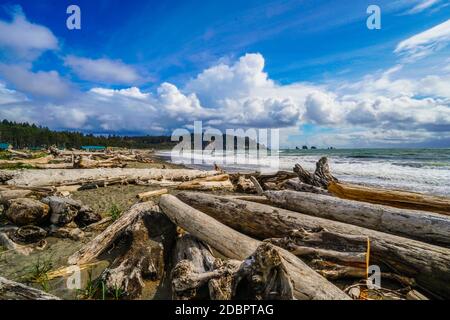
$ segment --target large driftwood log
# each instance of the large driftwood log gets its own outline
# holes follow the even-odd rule
[[[435,212],[447,215],[450,215],[450,199],[446,198],[405,191],[384,189],[343,183],[331,182],[328,187],[328,190],[334,195],[340,198],[361,201],[378,204],[387,205],[400,208],[408,209],[421,210]]]
[[[206,194],[181,192],[178,197],[195,208],[202,211],[223,223],[239,231],[259,239],[278,238],[284,238],[294,230],[325,230],[342,234],[361,236],[365,236],[370,239],[371,249],[371,263],[387,266],[392,270],[398,273],[415,279],[421,287],[438,296],[450,298],[450,287],[446,284],[450,283],[450,249],[429,244],[356,226],[303,214],[262,204]]]
[[[177,300],[200,299],[225,300],[231,299],[232,287],[232,276],[237,270],[240,263],[234,260],[224,263],[220,259],[216,259],[213,255],[210,247],[190,234],[186,234],[179,238],[173,251],[173,268],[171,274],[172,294],[172,298]]]
[[[12,281],[2,277],[0,277],[0,300],[60,300],[60,298],[42,291],[25,285],[17,282]]]
[[[115,240],[122,235],[125,230],[132,224],[135,222],[142,212],[150,211],[154,209],[154,204],[150,202],[146,202],[134,206],[124,213],[112,224],[103,232],[96,237],[86,245],[69,257],[68,262],[70,264],[78,264],[76,265],[85,264],[91,262],[99,256],[103,252],[110,247]]]
[[[162,210],[174,223],[214,248],[221,253],[226,256],[233,259],[242,260],[253,254],[257,249],[261,242],[244,235],[226,226],[205,214],[187,205],[172,195],[163,195],[160,200],[160,206]],[[290,253],[280,248],[277,248],[283,264],[290,279],[293,287],[294,297],[298,299],[350,299],[342,291],[318,274],[299,259]]]
[[[118,159],[113,158],[105,160],[94,160],[87,157],[80,156],[76,156],[78,157],[75,157],[74,164],[73,163],[74,168],[82,169],[103,168],[122,168],[126,166],[126,164],[122,162]]]
[[[0,177],[4,177],[8,185],[17,186],[57,186],[87,183],[93,181],[118,178],[125,179],[132,179],[144,181],[151,180],[187,181],[198,178],[216,175],[217,171],[208,171],[184,169],[142,169],[120,168],[101,168],[88,170],[80,169],[51,169],[43,171],[37,170],[28,170],[9,172],[0,171]]]
[[[329,219],[401,236],[439,245],[450,246],[450,217],[430,212],[401,209],[392,207],[349,200],[323,195],[286,190],[284,191],[268,191],[264,193],[272,203],[286,209],[322,218]]]
[[[101,276],[109,289],[120,289],[126,294],[123,298],[132,299],[141,296],[145,279],[156,281],[162,278],[168,258],[166,253],[169,251],[176,233],[176,228],[159,210],[158,206],[151,202],[143,202],[135,205],[122,215],[112,224],[100,234],[68,259],[69,264],[83,265],[91,262],[112,247],[120,239],[125,241],[125,247],[118,247],[119,254]]]
[[[144,213],[132,224],[124,231],[124,237],[127,241],[127,247],[124,254],[116,258],[112,264],[100,275],[108,288],[121,288],[125,294],[124,298],[131,299],[138,298],[142,293],[146,280],[158,281],[162,279],[166,267],[167,255],[166,251],[172,246],[171,241],[175,238],[176,228],[164,215],[160,214],[158,206],[154,206],[152,213]]]
[[[321,188],[327,189],[328,184],[333,181],[338,181],[331,173],[329,167],[328,161],[326,157],[322,157],[316,164],[316,169],[314,173],[310,173],[304,169],[298,164],[296,164],[293,170],[297,174],[300,181],[306,184]]]

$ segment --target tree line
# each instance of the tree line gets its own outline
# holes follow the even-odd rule
[[[171,136],[152,136],[148,135],[144,136],[96,135],[90,134],[85,134],[80,132],[62,131],[55,131],[45,127],[27,123],[20,123],[4,120],[0,124],[0,143],[10,143],[15,149],[34,148],[45,148],[52,145],[55,145],[61,148],[79,148],[86,145],[99,145],[108,147],[139,148],[161,148],[174,146],[177,142],[171,142]]]

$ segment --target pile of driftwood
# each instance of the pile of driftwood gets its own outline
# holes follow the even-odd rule
[[[131,150],[107,150],[103,152],[90,152],[73,149],[71,150],[60,150],[53,146],[40,152],[40,157],[34,158],[33,153],[18,151],[10,149],[6,151],[12,154],[10,160],[0,160],[0,165],[20,164],[39,169],[64,169],[77,168],[81,169],[100,168],[122,168],[126,166],[128,162],[153,163],[152,157],[153,151]],[[42,156],[45,152],[47,155]]]
[[[450,298],[450,217],[450,199],[401,191],[370,188],[342,183],[330,173],[327,161],[324,157],[317,164],[316,172],[310,173],[297,164],[292,172],[279,172],[271,175],[253,174],[228,174],[221,172],[194,177],[177,185],[177,189],[203,192],[178,191],[173,195],[164,189],[138,195],[142,202],[133,206],[102,232],[68,259],[68,264],[82,267],[111,255],[115,258],[100,277],[107,287],[121,289],[125,294],[122,298],[133,299],[141,297],[148,280],[159,283],[159,290],[166,293],[166,298],[183,299],[405,299]],[[370,265],[377,265],[380,270],[381,287],[368,281]],[[229,193],[224,196],[203,191],[224,190],[250,194]],[[145,201],[160,195],[159,202]]]

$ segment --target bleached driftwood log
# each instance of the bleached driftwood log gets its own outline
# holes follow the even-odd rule
[[[300,181],[306,184],[325,189],[327,189],[328,184],[333,181],[338,181],[331,173],[329,167],[328,161],[326,157],[322,157],[316,164],[316,169],[314,173],[310,173],[304,169],[298,164],[296,164],[293,171],[297,174]]]
[[[220,175],[211,176],[203,178],[196,179],[189,181],[184,182],[178,185],[176,189],[183,190],[199,190],[203,191],[216,190],[231,190],[235,189],[229,178],[228,174],[218,174]]]
[[[324,195],[315,194],[286,190],[284,191],[268,191],[264,193],[272,203],[286,209],[318,217],[329,219],[401,236],[439,245],[450,246],[450,217],[430,212],[402,209],[356,201],[337,198]]]
[[[0,300],[60,300],[60,298],[42,291],[25,285],[17,282],[6,279],[7,278],[0,277]]]
[[[285,181],[283,184],[284,188],[301,192],[307,192],[316,194],[331,195],[329,196],[333,195],[328,190],[314,186],[306,184],[302,182],[301,182],[297,179],[292,179]]]
[[[221,300],[227,300],[231,299],[232,283],[232,276],[237,270],[240,264],[239,262],[234,260],[224,263],[219,259],[214,258],[210,247],[190,234],[183,234],[177,241],[173,251],[173,268],[171,274],[172,298],[176,300],[204,299]]]
[[[102,273],[101,277],[109,289],[121,289],[126,295],[122,298],[131,299],[139,297],[142,292],[145,279],[157,281],[161,279],[165,271],[166,251],[170,251],[171,243],[175,236],[176,228],[159,210],[158,206],[151,202],[143,202],[135,205],[122,215],[112,224],[100,234],[68,259],[69,264],[83,265],[91,262],[112,247],[120,239],[125,241],[125,247],[116,248],[120,253],[106,270]]]
[[[85,264],[91,262],[112,245],[115,240],[122,235],[124,231],[138,219],[143,212],[151,212],[155,207],[154,203],[150,202],[147,202],[135,205],[125,212],[113,223],[109,227],[83,247],[68,258],[68,263],[75,265]]]
[[[172,195],[163,195],[160,200],[160,206],[162,210],[174,223],[206,243],[227,257],[232,259],[243,260],[252,255],[257,249],[261,242],[251,238],[236,231],[201,212],[187,205]],[[280,256],[284,267],[293,287],[293,296],[298,299],[350,299],[342,291],[318,274],[299,259],[290,253],[280,248],[276,249]]]
[[[105,160],[94,160],[87,157],[81,156],[76,156],[73,164],[74,168],[84,169],[101,168],[122,168],[126,166],[126,164],[121,162],[121,160],[113,158]]]
[[[0,160],[0,164],[24,164],[32,166],[47,164],[52,160],[55,158],[51,155],[48,156],[39,158],[32,159],[28,159],[6,160]]]
[[[151,180],[187,181],[199,178],[216,175],[217,171],[208,171],[184,169],[153,169],[111,168],[89,169],[91,170],[79,169],[51,169],[43,171],[37,170],[27,170],[10,172],[0,171],[0,176],[4,177],[4,181],[9,185],[18,186],[58,186],[87,183],[91,181],[120,178],[132,179],[144,181]]]
[[[162,189],[149,191],[141,193],[139,193],[136,197],[141,201],[145,201],[152,197],[160,196],[160,195],[168,193],[168,189],[164,188]]]
[[[306,230],[311,231],[324,229],[328,231],[342,234],[368,237],[370,241],[371,263],[387,266],[395,272],[415,279],[419,285],[436,295],[446,298],[450,298],[450,287],[446,284],[450,283],[450,249],[360,227],[321,218],[315,217],[262,204],[200,193],[193,193],[183,192],[176,195],[185,202],[195,208],[202,211],[221,222],[235,229],[258,239],[283,238],[290,234],[293,230]]]
[[[334,195],[340,198],[361,201],[378,204],[387,205],[400,208],[409,209],[428,211],[449,215],[450,215],[450,198],[440,197],[405,191],[384,189],[380,188],[362,186],[344,183],[331,182],[328,187],[328,190]]]

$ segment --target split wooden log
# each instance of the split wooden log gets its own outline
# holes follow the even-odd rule
[[[233,260],[223,263],[220,259],[216,259],[213,255],[210,247],[190,234],[185,234],[178,239],[173,252],[173,263],[174,267],[171,272],[172,298],[176,300],[208,299],[217,300],[230,300],[232,293],[232,276],[239,268],[240,262]]]
[[[0,277],[0,300],[60,300],[60,298],[42,291],[25,285],[17,282],[6,279],[7,278]]]
[[[304,169],[298,164],[296,164],[293,170],[297,174],[300,181],[306,184],[325,189],[327,189],[328,184],[333,181],[338,181],[331,173],[329,167],[328,161],[326,157],[322,157],[316,164],[316,169],[314,173],[310,173]]]
[[[91,262],[112,245],[115,240],[122,235],[124,231],[137,220],[143,212],[151,212],[155,207],[154,203],[150,202],[140,203],[135,205],[125,212],[103,232],[97,236],[85,246],[83,247],[68,258],[68,263],[74,265],[86,264]]]
[[[450,283],[450,249],[356,226],[303,214],[262,204],[206,194],[182,192],[176,196],[188,204],[238,231],[259,239],[278,238],[284,238],[294,230],[323,230],[343,234],[369,237],[371,245],[371,263],[380,265],[382,267],[408,277],[414,278],[420,287],[424,288],[437,297],[450,298],[450,287],[446,284]]]
[[[166,264],[172,243],[176,233],[176,227],[169,221],[165,215],[161,214],[158,207],[152,202],[144,202],[133,206],[105,230],[84,247],[69,258],[69,263],[80,265],[92,262],[108,249],[115,246],[119,239],[125,243],[125,247],[117,246],[119,254],[108,268],[102,273],[101,277],[106,284],[107,288],[113,290],[122,290],[125,294],[124,299],[135,299],[141,295],[145,284],[144,280],[160,281],[166,271]]]
[[[138,298],[142,293],[146,279],[155,281],[160,280],[164,272],[164,247],[161,241],[156,241],[150,238],[148,230],[145,223],[144,217],[142,216],[124,230],[124,236],[127,241],[127,247],[124,254],[117,257],[111,265],[102,273],[101,277],[108,288],[116,290],[120,288],[126,295],[121,298],[132,299]],[[157,210],[157,206],[153,209]]]
[[[160,206],[162,210],[174,223],[206,243],[227,257],[234,259],[241,260],[245,259],[256,251],[261,242],[244,235],[226,226],[205,214],[187,205],[172,195],[163,195],[160,200]],[[280,248],[276,248],[292,284],[293,290],[293,296],[297,299],[350,299],[342,291],[318,274],[299,259],[290,253]]]
[[[323,195],[284,190],[286,191],[267,191],[265,194],[270,201],[277,206],[290,210],[322,218],[329,219],[401,236],[439,245],[450,246],[450,217],[434,213],[422,211],[408,210],[344,199]]]
[[[450,215],[450,198],[440,197],[405,191],[384,189],[380,188],[362,186],[344,183],[331,182],[328,186],[328,190],[334,195],[340,198],[361,201],[378,204],[387,205],[399,208],[418,210],[429,211],[443,214]]]
[[[154,190],[141,193],[139,193],[136,197],[141,201],[145,201],[151,198],[151,197],[155,197],[168,193],[168,189],[164,188],[165,189]]]

